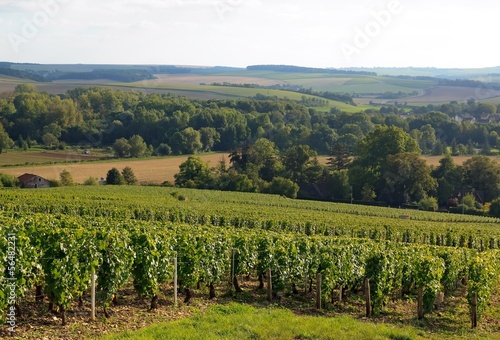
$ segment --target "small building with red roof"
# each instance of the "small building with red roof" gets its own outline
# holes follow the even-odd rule
[[[18,178],[21,188],[49,188],[50,186],[50,182],[46,179],[40,176],[26,173],[21,176],[18,177]]]

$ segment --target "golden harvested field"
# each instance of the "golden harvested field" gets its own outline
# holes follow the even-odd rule
[[[90,177],[99,179],[105,178],[107,173],[111,168],[115,167],[121,171],[123,168],[128,166],[132,168],[139,182],[161,183],[167,180],[173,183],[175,174],[179,172],[179,165],[186,160],[189,156],[179,156],[177,157],[166,157],[143,160],[139,159],[126,159],[103,162],[75,163],[47,165],[39,165],[5,168],[0,168],[0,173],[19,176],[25,173],[32,173],[48,179],[59,179],[59,173],[65,169],[70,172],[75,182],[82,183]],[[224,157],[228,163],[227,154],[219,153],[214,154],[200,155],[203,161],[208,162],[210,166],[215,167],[220,160]]]
[[[98,155],[88,155],[66,154],[59,152],[19,152],[15,153],[5,153],[0,155],[0,165],[13,164],[20,164],[24,163],[23,159],[28,160],[32,163],[41,162],[62,162],[58,164],[44,165],[32,165],[9,167],[0,167],[0,173],[19,176],[25,173],[33,173],[49,179],[58,179],[61,171],[65,169],[70,171],[75,182],[82,183],[90,177],[99,179],[106,177],[107,171],[114,167],[120,170],[127,166],[131,167],[138,178],[139,182],[161,183],[165,181],[174,182],[174,174],[178,173],[180,164],[186,160],[189,156],[177,156],[142,159],[125,159],[77,163],[64,163],[65,161],[86,160],[99,159]],[[210,167],[215,167],[221,159],[225,159],[227,165],[229,165],[228,153],[212,153],[199,155],[204,162],[209,162]],[[439,161],[444,156],[422,156],[430,166],[439,166]],[[460,165],[473,156],[457,156],[453,158],[456,164]],[[329,156],[319,156],[318,159],[321,165],[327,165]],[[492,158],[500,163],[500,156],[488,156]]]
[[[439,160],[443,158],[443,156],[423,156],[423,157],[426,161],[429,166],[439,166]],[[461,165],[467,160],[471,158],[473,156],[467,156],[463,155],[465,156],[456,156],[452,157],[454,161],[457,165]],[[492,159],[500,163],[500,156],[487,156],[487,157]]]

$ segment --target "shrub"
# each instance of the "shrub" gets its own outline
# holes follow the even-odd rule
[[[90,177],[86,179],[83,184],[87,186],[94,186],[98,185],[98,183],[97,179],[93,178],[94,177]]]
[[[299,186],[295,183],[289,179],[284,178],[280,177],[275,177],[270,184],[268,190],[269,193],[283,195],[290,198],[296,198],[299,190]]]
[[[489,215],[500,218],[500,198],[497,198],[491,202],[491,204],[489,208]]]
[[[436,198],[434,197],[429,197],[427,196],[423,198],[418,202],[418,206],[420,210],[431,211],[436,211],[438,208],[438,203]]]

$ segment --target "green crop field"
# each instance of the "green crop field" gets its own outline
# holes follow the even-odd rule
[[[16,331],[19,337],[31,339],[62,337],[68,339],[95,338],[104,334],[127,331],[110,338],[168,338],[182,335],[180,328],[188,327],[192,336],[239,338],[282,338],[323,337],[324,332],[335,332],[332,338],[453,338],[457,336],[494,338],[499,332],[500,296],[496,290],[500,277],[500,232],[498,219],[321,202],[293,200],[271,195],[155,187],[119,186],[72,187],[30,190],[0,189],[0,258],[16,260],[14,270],[0,262],[0,272],[18,283],[14,289],[23,318]],[[98,318],[90,322],[90,279],[94,270],[97,276]],[[7,283],[0,281],[0,308],[8,308]],[[471,329],[470,312],[477,314],[478,328]],[[153,324],[178,319],[185,319],[172,324]],[[268,327],[253,327],[251,320]],[[372,302],[365,308],[368,291]],[[174,284],[179,284],[181,289],[175,294]],[[471,301],[471,295],[477,296],[477,305]],[[135,334],[131,331],[153,325]],[[5,325],[0,334],[8,336]],[[417,299],[423,308],[417,312]],[[371,286],[363,293],[362,285]],[[15,241],[15,249],[7,243]]]
[[[197,74],[193,73],[169,75],[157,75],[158,79],[131,83],[124,83],[105,80],[79,81],[71,80],[48,83],[35,83],[39,89],[54,94],[61,94],[76,87],[82,87],[101,86],[124,90],[163,93],[169,93],[202,99],[224,99],[253,97],[258,94],[294,100],[300,100],[303,95],[295,92],[268,89],[248,88],[225,86],[213,86],[207,85],[215,82],[239,84],[256,84],[267,86],[279,84],[298,85],[307,89],[311,88],[316,91],[323,91],[349,93],[357,93],[359,102],[368,103],[374,96],[390,92],[410,93],[416,91],[420,92],[418,96],[405,98],[399,100],[415,105],[438,104],[447,103],[454,100],[463,101],[477,96],[477,89],[473,87],[461,87],[437,86],[437,80],[406,79],[383,76],[383,74],[397,74],[393,72],[384,73],[380,70],[369,70],[378,72],[379,76],[340,73],[336,74],[324,73],[296,73],[246,70],[212,71],[204,69]],[[82,72],[97,68],[119,68],[115,65],[34,65],[34,69],[61,70],[71,72]],[[373,107],[366,105],[357,107],[329,100],[327,105],[315,108],[321,111],[328,111],[332,106],[347,112],[356,112]],[[8,77],[0,77],[0,92],[12,92],[17,83],[22,83],[26,81]],[[496,97],[500,96],[500,91],[489,91],[487,96]],[[17,68],[22,69],[26,67],[18,64]],[[488,101],[496,103],[496,98]],[[425,70],[417,71],[426,74]],[[378,100],[384,103],[388,100]]]

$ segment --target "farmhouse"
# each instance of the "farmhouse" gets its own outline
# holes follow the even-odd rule
[[[50,186],[50,182],[46,179],[42,177],[32,174],[30,174],[26,173],[19,177],[18,176],[19,183],[20,181],[21,188],[49,188]]]

